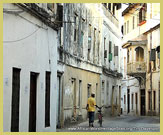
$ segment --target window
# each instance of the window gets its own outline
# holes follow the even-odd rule
[[[114,46],[114,56],[118,56],[118,46]]]
[[[156,110],[156,91],[153,91],[153,98],[154,110]]]
[[[115,3],[113,3],[113,15],[115,15]]]
[[[100,53],[100,42],[101,42],[100,38],[101,40],[100,36],[100,32],[99,30],[98,34],[97,47],[96,51],[97,49],[97,61],[98,65],[99,63],[100,55],[99,57]]]
[[[121,29],[122,34],[124,34],[124,26],[122,24]]]
[[[98,100],[97,94],[98,96],[98,83],[96,83],[96,93],[95,97],[96,101],[96,105],[98,103],[97,98]]]
[[[156,47],[157,55],[158,62],[157,63],[159,69],[160,67],[160,45]]]
[[[105,84],[103,79],[102,84],[102,92],[104,92],[105,88]]]
[[[151,110],[151,91],[148,91],[148,110]]]
[[[131,100],[132,104],[132,111],[133,109],[133,104],[134,98],[134,94],[132,94],[132,102]]]
[[[109,41],[109,62],[112,61],[112,43],[113,42]]]
[[[140,47],[138,47],[135,49],[136,53],[136,61],[144,61],[144,49]]]
[[[138,100],[137,93],[135,93],[135,104],[137,105],[138,104]]]
[[[137,26],[139,26],[139,13],[137,13]]]
[[[111,10],[111,3],[108,3],[108,8],[110,12]]]
[[[95,59],[96,53],[95,55],[96,50],[95,52],[96,48],[96,28],[94,28],[94,39],[93,52],[93,63],[95,63]]]
[[[109,81],[107,81],[107,96],[109,99]],[[108,102],[109,102],[109,101],[108,100]]]
[[[76,25],[77,17],[75,14],[74,19],[74,41],[77,41],[77,29],[76,27],[77,23]]]
[[[104,6],[107,7],[107,3],[103,3]]]
[[[127,21],[127,33],[129,33],[129,21]]]
[[[133,16],[133,30],[135,27],[135,16]]]
[[[83,42],[84,34],[85,33],[81,32],[81,37],[80,42],[80,46],[83,46]]]
[[[123,30],[125,36],[126,34],[126,21],[124,24],[124,32]]]
[[[104,61],[106,57],[107,59],[107,50],[105,50],[105,45],[106,47],[105,43],[106,45],[106,38],[104,38]]]
[[[153,63],[153,65],[152,69],[155,70],[156,70],[156,50],[155,49],[151,49],[150,56],[150,61],[154,62]]]
[[[146,9],[144,5],[140,10],[139,15],[139,25],[142,25],[140,24],[146,20],[145,14],[146,16]]]
[[[50,77],[51,73],[50,72],[46,72],[46,78],[45,82],[46,86],[45,93],[45,127],[49,127],[50,125]]]
[[[91,96],[91,84],[88,84],[87,86],[88,98]]]
[[[82,82],[83,81],[79,80],[79,93],[78,97],[79,95],[78,99],[79,99],[78,103],[79,109],[81,109],[81,105],[82,101],[81,103],[82,90]]]
[[[126,104],[126,95],[124,95],[124,104]]]
[[[88,54],[87,59],[90,60],[90,56],[91,48],[91,40],[92,42],[91,33],[91,25],[89,23],[88,34]]]
[[[149,59],[148,68],[148,73],[151,72],[151,63]],[[150,59],[150,51],[148,51],[148,55]]]
[[[74,41],[76,41],[76,27],[74,30]]]
[[[91,25],[89,25],[88,32],[88,47],[90,50],[91,46],[91,39],[92,41],[91,34]]]

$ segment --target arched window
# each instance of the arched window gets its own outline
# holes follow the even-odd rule
[[[138,47],[135,49],[136,53],[136,61],[144,61],[144,49],[142,47]]]

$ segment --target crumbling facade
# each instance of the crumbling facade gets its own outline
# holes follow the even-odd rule
[[[127,49],[126,54],[127,75],[131,76],[137,79],[133,84],[137,84],[131,89],[129,85],[124,93],[124,104],[124,109],[126,112],[125,106],[127,106],[127,113],[135,115],[154,115],[159,114],[159,85],[160,80],[159,78],[160,74],[159,69],[159,57],[156,57],[156,49],[159,53],[160,40],[159,39],[159,25],[160,21],[159,18],[160,16],[159,11],[160,11],[158,3],[132,3],[123,11],[122,15],[124,16],[123,35],[124,34],[123,44],[122,47]],[[131,82],[130,79],[132,78],[127,78],[125,82]],[[152,74],[155,78],[155,82],[153,79]],[[152,37],[155,37],[153,42]],[[139,82],[138,87],[136,86]],[[157,69],[156,67],[157,64]]]
[[[101,104],[109,107],[106,109],[104,114],[110,116],[115,116],[121,113],[121,89],[122,69],[122,63],[120,62],[123,56],[121,52],[122,51],[121,46],[122,35],[121,33],[120,24],[119,20],[121,19],[121,4],[109,3],[103,3],[102,8],[103,13],[102,15],[103,19],[102,30],[102,42],[101,46],[102,50],[101,64],[102,68],[101,83]]]
[[[120,52],[121,46],[121,34],[118,19],[121,14],[120,13],[121,4],[105,4],[107,3],[99,4],[88,4],[85,3],[81,4],[63,4],[63,27],[60,31],[60,42],[58,42],[58,74],[60,74],[60,83],[62,87],[60,87],[60,100],[58,101],[60,105],[58,113],[58,127],[75,122],[78,122],[87,119],[87,112],[85,108],[87,103],[87,100],[92,91],[96,95],[95,99],[98,106],[105,105],[109,106],[109,108],[105,110],[107,115],[116,115],[120,113],[120,93],[119,95],[121,84],[121,67],[120,58],[122,57]],[[111,44],[109,49],[109,43]],[[108,12],[108,8],[110,9]]]
[[[147,53],[146,78],[146,104],[147,102],[146,109],[146,115],[155,115],[159,116],[160,114],[160,4],[158,3],[148,3],[147,8],[148,13],[147,16],[147,29],[145,33],[143,34],[147,35],[147,41],[148,41],[147,45],[147,49],[146,53]]]

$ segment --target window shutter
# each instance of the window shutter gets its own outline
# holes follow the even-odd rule
[[[157,53],[157,56],[159,60],[160,58],[160,47],[159,45],[156,49]]]
[[[156,50],[155,49],[151,49],[150,57],[150,61],[155,61],[156,59]]]
[[[109,53],[109,61],[112,61],[112,53]]]
[[[109,53],[113,52],[111,51],[112,49],[112,43],[113,42],[109,41]]]
[[[115,46],[114,49],[114,56],[118,56],[118,46]]]

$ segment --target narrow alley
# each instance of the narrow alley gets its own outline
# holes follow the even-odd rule
[[[160,115],[160,3],[4,3],[3,6],[3,100],[3,132],[75,132],[79,131],[102,132],[138,132],[159,131],[160,121],[159,119]],[[103,114],[103,127],[99,128],[97,117],[101,120],[101,111]],[[88,114],[90,127],[95,117],[94,128],[88,128]],[[96,108],[101,107],[100,111]]]

